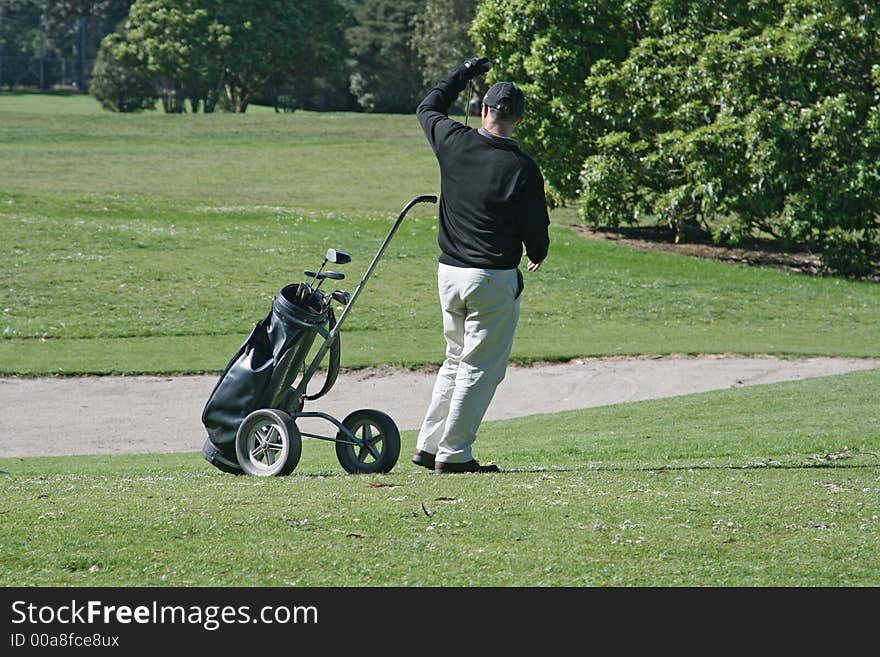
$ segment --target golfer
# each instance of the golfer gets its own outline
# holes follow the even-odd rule
[[[531,158],[520,150],[512,135],[524,115],[524,94],[513,82],[494,83],[483,98],[481,127],[475,130],[447,117],[450,106],[471,79],[486,72],[492,66],[488,58],[472,58],[442,78],[417,108],[417,117],[440,164],[441,188],[438,243],[440,247],[438,285],[446,345],[445,360],[438,373],[412,461],[437,473],[498,472],[497,465],[481,465],[471,452],[477,431],[499,383],[505,376],[519,314],[523,282],[519,267],[525,245],[528,272],[536,271],[549,252],[549,222],[541,172]]]

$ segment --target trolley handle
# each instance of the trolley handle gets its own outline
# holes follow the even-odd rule
[[[331,330],[306,371],[295,393],[300,396],[304,395],[307,384],[316,371],[324,356],[334,342],[344,321],[392,238],[410,209],[420,203],[436,203],[439,198],[435,195],[421,195],[410,200],[403,208],[389,231],[379,249],[337,321],[335,326]]]
[[[421,195],[414,198],[406,204],[402,210],[397,220],[400,221],[413,206],[420,203],[430,203],[434,204],[438,201],[438,197],[435,195]]]
[[[438,197],[434,195],[421,195],[410,200],[401,211],[388,233],[346,306],[340,316],[327,341],[329,344],[334,339],[340,328],[350,309],[354,304],[369,277],[371,276],[378,262],[409,210],[418,203],[437,203]]]

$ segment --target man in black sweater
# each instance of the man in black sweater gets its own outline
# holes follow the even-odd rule
[[[497,387],[505,375],[518,319],[523,281],[518,267],[525,247],[528,271],[536,272],[547,255],[549,244],[547,207],[540,169],[511,136],[524,115],[524,94],[513,82],[498,82],[483,97],[481,128],[472,129],[448,117],[449,107],[471,79],[488,71],[492,64],[487,58],[472,58],[449,73],[429,93],[417,109],[417,116],[441,167],[438,243],[440,247],[438,282],[447,355],[438,374],[412,461],[437,473],[498,471],[496,466],[478,464],[471,451],[480,424]]]

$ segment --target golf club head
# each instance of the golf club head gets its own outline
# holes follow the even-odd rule
[[[351,296],[349,292],[342,290],[335,290],[332,294],[332,299],[345,306],[347,306],[350,300]]]
[[[328,271],[323,272],[320,277],[333,280],[343,280],[345,277],[344,273],[336,271]]]
[[[326,260],[335,264],[346,264],[351,262],[351,256],[347,253],[343,251],[331,248],[327,252],[326,256]]]

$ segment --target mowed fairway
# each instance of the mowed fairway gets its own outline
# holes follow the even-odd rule
[[[343,286],[352,291],[400,208],[414,195],[438,192],[438,168],[413,116],[252,112],[244,115],[117,115],[100,112],[93,100],[5,96],[0,98],[0,282],[0,374],[217,372],[270,305],[272,296],[286,283],[301,280],[303,269],[317,267],[328,246],[349,250],[354,258]],[[598,355],[724,352],[864,356],[880,356],[880,285],[726,265],[583,240],[561,226],[553,226],[551,255],[540,272],[527,276],[522,318],[513,355],[519,362]],[[412,365],[440,362],[443,350],[436,299],[436,208],[420,205],[395,238],[345,328],[343,365],[352,367],[381,364]],[[61,113],[58,102],[70,102],[73,112]]]
[[[486,424],[479,445],[508,471],[494,475],[432,475],[403,460],[392,473],[382,476],[347,476],[336,461],[332,445],[309,440],[294,476],[274,479],[239,478],[214,471],[197,454],[0,460],[1,585],[276,586],[605,586],[880,586],[880,411],[875,401],[880,374],[876,371],[808,381],[747,388]],[[415,435],[404,434],[404,444],[413,446]]]
[[[0,459],[0,585],[277,586],[447,585],[454,570],[456,585],[573,586],[795,586],[880,585],[880,372],[873,372],[487,423],[479,437],[480,457],[502,465],[504,474],[435,477],[407,462],[416,435],[404,433],[401,461],[388,476],[346,476],[331,445],[308,440],[294,476],[277,479],[238,478],[216,472],[196,453],[139,456]],[[352,291],[401,206],[415,195],[439,192],[437,167],[413,117],[252,111],[243,116],[114,115],[100,112],[89,98],[58,99],[0,95],[0,375],[219,372],[281,287],[317,265],[328,247],[345,248],[354,258],[342,287]],[[880,356],[880,285],[726,265],[583,240],[558,223],[552,229],[551,255],[537,275],[529,275],[513,358],[523,362],[595,355],[709,353]],[[422,205],[403,225],[342,332],[344,366],[439,363],[443,348],[435,293],[436,209]]]
[[[131,196],[214,203],[229,206],[283,206],[308,209],[392,213],[410,197],[438,187],[439,176],[430,151],[414,117],[298,112],[289,115],[254,106],[246,114],[168,115],[160,113],[118,114],[102,111],[96,101],[87,97],[62,98],[0,95],[0,141],[4,156],[0,160],[1,191],[43,195]],[[70,113],[61,111],[67,102]],[[137,208],[137,199],[128,199]]]

